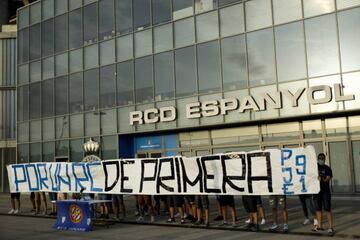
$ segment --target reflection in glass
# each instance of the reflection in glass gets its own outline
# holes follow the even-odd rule
[[[237,5],[236,5],[225,8],[220,9],[220,18],[221,32],[221,36],[224,37],[244,32],[244,21],[243,4],[239,4]]]
[[[40,141],[41,139],[41,120],[35,120],[30,122],[30,141]]]
[[[192,95],[196,93],[197,89],[195,61],[195,50],[193,46],[190,47],[179,49],[175,51],[175,62],[176,84],[176,96],[178,97]]]
[[[218,3],[220,7],[225,5],[234,3],[239,2],[241,2],[241,0],[218,0],[219,3]]]
[[[37,24],[30,27],[30,60],[32,60],[40,58],[40,24]]]
[[[17,145],[17,163],[28,163],[29,159],[29,151],[28,146],[30,145],[26,144],[22,144],[20,145],[21,144]]]
[[[18,31],[18,62],[19,64],[23,63],[28,62],[29,58],[29,45],[28,47],[29,41],[29,31],[27,27],[26,29],[25,29]]]
[[[55,32],[55,53],[58,53],[67,50],[68,46],[68,16],[69,15],[65,14],[55,18],[54,30]]]
[[[55,109],[56,115],[62,115],[68,113],[68,81],[67,76],[62,76],[64,77],[59,77],[55,79]]]
[[[100,131],[99,120],[99,114],[95,112],[85,113],[85,135],[88,136],[95,136],[99,135]]]
[[[116,42],[117,46],[117,60],[118,62],[128,60],[133,58],[133,35],[128,35],[121,37],[117,38]]]
[[[69,13],[69,49],[72,49],[77,48],[81,46],[83,42],[82,39],[82,9],[78,9]]]
[[[35,62],[31,62],[30,65],[30,82],[40,81],[41,79],[41,62],[39,61]]]
[[[173,2],[173,19],[175,20],[189,16],[191,16],[193,13],[193,0],[172,0]]]
[[[52,79],[44,81],[43,80],[41,89],[42,91],[42,117],[49,117],[54,115],[54,80]]]
[[[350,166],[348,156],[348,147],[346,141],[342,142],[329,142],[329,150],[330,162],[333,173],[332,183],[334,192],[350,192],[352,186],[351,181]]]
[[[114,106],[115,106],[116,102],[115,95],[116,88],[115,75],[115,65],[109,65],[104,67],[100,68],[100,108],[108,108]]]
[[[84,135],[84,123],[83,114],[78,114],[74,115],[71,115],[70,118],[70,137],[80,137]]]
[[[325,123],[326,135],[329,136],[343,136],[347,134],[347,122],[345,117],[340,117],[342,118],[331,118],[325,119]]]
[[[41,162],[41,143],[33,143],[31,144],[30,145],[30,162]]]
[[[43,59],[42,64],[42,78],[43,80],[51,78],[55,77],[54,76],[54,57],[48,57],[50,58]]]
[[[25,27],[29,25],[29,9],[28,7],[26,8],[19,9],[19,12],[17,17],[18,25],[19,29]]]
[[[354,95],[354,100],[349,101],[345,101],[345,109],[347,110],[354,109],[358,109],[360,105],[360,81],[359,83],[360,76],[360,72],[352,72],[354,73],[343,74],[342,78],[344,87],[343,90],[343,94],[346,96],[350,95]]]
[[[98,20],[97,13],[97,4],[90,4],[92,5],[88,5],[83,8],[83,17],[84,25],[83,29],[84,33],[84,38],[83,40],[85,45],[93,43],[97,41],[97,24]]]
[[[243,35],[236,36],[227,38],[221,40],[222,54],[223,79],[223,89],[226,91],[231,90],[242,89],[247,87],[247,75],[246,58],[245,41]]]
[[[198,62],[197,67],[198,65],[199,89],[199,93],[211,93],[220,90],[221,86],[220,74],[219,51],[219,44],[217,40],[210,42],[198,45]]]
[[[68,2],[63,0],[55,0],[55,14],[58,15],[66,12],[68,8]]]
[[[198,13],[199,13],[216,9],[217,5],[217,0],[195,0],[195,12]]]
[[[171,20],[171,0],[155,0],[157,1],[152,1],[153,24],[155,25],[156,24],[162,23]]]
[[[147,55],[152,53],[152,30],[150,29],[148,30],[135,33],[135,57],[139,57]]]
[[[301,0],[273,0],[274,16],[274,24],[280,24],[296,20],[302,18],[302,9]]]
[[[120,1],[115,1],[116,24],[116,31],[117,35],[127,33],[132,31],[132,5],[131,0],[122,0]]]
[[[29,118],[29,85],[24,85],[26,86],[19,86],[17,89],[17,101],[18,105],[17,112],[17,119],[19,123],[19,121],[28,120]]]
[[[78,139],[74,140],[71,140],[70,143],[70,161],[73,162],[81,162],[83,158],[83,153],[84,155],[82,148],[83,150],[83,146],[84,142],[83,139]]]
[[[253,1],[248,1],[245,3],[246,11],[246,25],[247,31],[255,30],[261,28],[267,27],[272,25],[271,3],[271,0],[251,0]]]
[[[43,162],[54,162],[55,160],[54,156],[55,154],[55,143],[53,142],[44,142],[42,145],[42,154],[43,152],[42,158]]]
[[[357,6],[360,5],[360,0],[336,0],[337,2],[337,9],[343,9],[349,7]]]
[[[139,103],[144,103],[151,102],[153,99],[153,91],[152,70],[152,57],[150,56],[148,57],[141,58],[135,60],[135,76],[136,98],[136,102]]]
[[[174,97],[174,84],[173,61],[173,54],[170,50],[170,52],[167,52],[159,54],[154,56],[154,64],[155,86],[155,100],[157,101],[166,100],[170,99]]]
[[[42,39],[41,37],[42,56],[45,56],[52,55],[54,51],[54,42],[53,44],[54,38],[54,32],[53,19],[49,19],[49,20],[42,22],[41,26],[42,28],[42,35],[41,33]]]
[[[56,129],[55,131],[56,139],[61,139],[68,138],[69,134],[69,117],[66,115],[60,117],[57,117],[55,120],[55,125]]]
[[[17,79],[19,84],[28,83],[29,81],[29,65],[27,64],[22,65],[18,66],[18,79]]]
[[[83,111],[83,96],[82,92],[83,84],[82,86],[83,81],[82,76],[82,72],[78,72],[80,73],[76,73],[69,76],[69,108],[70,113],[80,112]]]
[[[96,110],[98,107],[98,98],[99,100],[98,93],[98,69],[92,69],[84,72],[84,109],[85,111],[90,110]]]
[[[82,50],[83,50],[82,48],[70,52],[69,55],[69,63],[70,73],[75,72],[81,71],[83,68],[83,54]]]
[[[30,6],[30,24],[34,24],[40,22],[41,20],[41,4],[42,3],[39,2],[35,3],[31,5]]]
[[[101,134],[104,135],[113,134],[117,132],[117,118],[116,120],[117,114],[117,110],[115,109],[109,109],[111,110],[102,111],[100,115],[101,117]]]
[[[57,76],[64,75],[68,73],[68,55],[66,51],[65,53],[55,56],[55,75]]]
[[[99,61],[98,56],[98,46],[97,44],[93,44],[95,45],[88,46],[84,48],[84,68],[87,69],[92,68],[98,66],[99,63],[97,62]]]
[[[116,135],[117,136],[112,136],[102,137],[101,140],[101,158],[104,159],[117,159],[118,157],[117,147],[118,145],[117,140],[118,136]]]
[[[335,15],[331,14],[333,15],[328,15],[310,19],[305,21],[305,29],[307,48],[308,63],[308,67],[309,77],[330,74],[339,72],[339,66],[338,47],[336,31],[336,26]]]
[[[116,73],[117,79],[117,105],[121,106],[123,105],[134,104],[134,87],[133,66],[133,62],[131,61],[126,61],[128,62],[124,62],[117,64],[117,75]]]
[[[151,1],[149,0],[133,0],[134,21],[134,30],[141,30],[151,25],[150,13],[151,9],[151,4],[150,6]]]
[[[30,84],[29,92],[30,98],[30,119],[40,118],[40,110],[41,110],[39,106],[41,106],[40,95],[40,82],[32,84]],[[27,104],[26,102],[25,104]]]
[[[115,62],[115,40],[108,40],[110,41],[105,41],[100,43],[100,64],[101,66],[113,63]]]
[[[202,42],[215,39],[216,38],[218,38],[219,34],[218,16],[218,12],[214,10],[214,12],[203,14],[196,17],[196,24],[197,26],[196,30],[197,36],[197,40],[198,42]]]
[[[172,49],[173,47],[173,39],[172,24],[167,24],[165,25],[164,25],[154,28],[154,52],[156,53]]]
[[[114,36],[115,35],[114,16],[113,11],[114,7],[113,4],[113,0],[99,0],[99,40],[105,40],[110,38]]]
[[[277,67],[278,79],[280,82],[290,80],[302,79],[306,77],[306,68],[305,47],[303,30],[303,26],[302,22],[298,22],[280,26],[275,28],[276,49],[277,63]]]
[[[62,141],[56,141],[55,146],[55,155],[58,157],[68,157],[68,140],[64,140]]]
[[[52,118],[48,119],[44,119],[42,122],[42,134],[43,140],[50,140],[55,139],[55,128],[54,119]]]
[[[331,12],[335,10],[334,0],[303,0],[304,8],[304,15],[305,17],[309,17],[313,16],[327,13]]]
[[[174,26],[175,36],[175,47],[181,47],[192,44],[195,42],[195,35],[194,18],[189,18],[187,19],[175,22]]]
[[[248,50],[249,78],[250,86],[265,85],[271,83],[275,83],[276,79],[275,69],[274,42],[272,29],[265,29],[257,32],[253,32],[247,35],[248,41]]]

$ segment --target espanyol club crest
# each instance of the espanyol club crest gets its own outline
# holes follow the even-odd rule
[[[74,224],[78,224],[83,218],[83,213],[81,208],[76,204],[72,204],[71,206],[70,204],[69,211],[69,215],[71,222],[76,223]]]

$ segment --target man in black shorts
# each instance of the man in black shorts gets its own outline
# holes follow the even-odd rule
[[[225,226],[228,225],[227,220],[227,206],[231,207],[230,208],[232,221],[232,227],[237,227],[236,218],[236,211],[235,207],[234,196],[230,195],[218,195],[217,198],[221,208],[223,218],[223,222],[219,225],[221,226]]]
[[[19,214],[20,212],[20,193],[11,193],[11,205],[12,209],[7,213],[9,214]],[[16,205],[15,203],[16,201]]]
[[[319,174],[318,179],[320,182],[320,192],[314,195],[313,198],[316,209],[316,214],[318,225],[313,228],[313,231],[323,231],[322,218],[322,207],[327,213],[327,217],[329,226],[328,233],[331,237],[334,233],[333,222],[333,218],[331,206],[331,196],[330,183],[332,176],[332,171],[330,167],[325,164],[325,154],[321,153],[318,156],[318,172]]]
[[[242,197],[243,205],[247,213],[249,214],[250,220],[246,227],[246,228],[251,230],[252,231],[259,231],[259,226],[258,221],[257,210],[258,196],[247,196],[243,195]]]

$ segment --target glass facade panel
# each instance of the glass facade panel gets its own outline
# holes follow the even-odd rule
[[[203,14],[196,17],[196,21],[197,29],[196,27],[197,38],[197,42],[202,42],[210,40],[212,40],[219,37],[219,28],[218,17],[218,13],[219,12],[215,11],[214,12]]]
[[[360,141],[352,141],[352,155],[354,163],[355,182],[356,191],[359,192],[360,190],[360,153],[359,155],[360,149]]]
[[[241,0],[218,0],[218,3],[220,7],[223,6],[234,3],[243,1]]]
[[[82,48],[80,49],[69,52],[69,67],[70,73],[81,71],[83,70],[83,52]]]
[[[135,57],[139,57],[147,55],[152,53],[152,31],[151,29],[149,30],[138,32],[135,35]]]
[[[245,46],[245,40],[243,35],[236,36],[227,38],[221,40],[222,56],[223,83],[223,87],[224,91],[240,89],[246,88],[248,84],[247,77],[246,51]]]
[[[277,27],[276,26],[275,30],[277,65],[278,81],[280,82],[284,81],[302,79],[306,78],[306,66],[305,47],[303,29],[303,22],[297,22],[293,23]]]
[[[275,59],[274,52],[274,44],[273,33],[272,29],[267,29],[247,34],[248,42],[248,56],[249,74],[249,78],[250,86],[263,85],[274,83],[276,80]]]
[[[119,1],[115,1],[116,27],[116,31],[117,35],[127,33],[132,31],[132,0],[123,0]]]
[[[220,10],[220,24],[221,36],[224,37],[236,34],[242,33],[244,32],[245,24],[244,19],[243,4],[240,4],[221,9]]]
[[[34,143],[30,144],[30,160],[28,161],[33,162],[41,162],[41,156],[42,158],[41,149],[41,143]]]
[[[83,114],[78,114],[74,115],[71,115],[70,118],[70,137],[80,137],[84,136],[84,123]]]
[[[115,62],[115,40],[111,40],[109,41],[101,42],[100,45],[100,64],[101,66],[113,63]]]
[[[98,102],[99,98],[98,94],[99,88],[99,76],[98,69],[93,69],[84,72],[84,109],[85,111],[90,110],[94,110],[98,108]]]
[[[336,31],[336,23],[334,15],[328,15],[310,19],[305,21],[305,30],[307,47],[308,65],[308,69],[309,77],[322,75],[335,73],[339,73],[339,66],[338,47]]]
[[[115,35],[114,16],[114,4],[113,0],[99,0],[99,40],[105,40],[110,38],[114,36]]]
[[[44,81],[43,80],[41,89],[42,93],[41,95],[42,101],[42,117],[49,117],[54,115],[54,81],[53,79],[49,79],[49,80]]]
[[[113,134],[117,132],[117,109],[110,109],[112,110],[108,110],[100,112],[101,120],[101,133],[102,135],[106,135]]]
[[[42,28],[42,35],[41,42],[42,56],[45,56],[52,55],[54,51],[54,24],[53,19],[49,19],[49,20],[42,22],[41,26]]]
[[[221,72],[219,60],[219,41],[213,41],[199,45],[198,46],[198,60],[197,64],[198,68],[198,75],[199,93],[214,93],[212,92],[220,91],[221,87]]]
[[[169,21],[171,20],[171,0],[154,0],[156,1],[152,1],[152,13],[153,23],[154,25],[157,24]]]
[[[68,49],[68,16],[69,15],[65,14],[55,18],[54,28],[55,36],[55,53],[58,53],[64,51]]]
[[[30,24],[34,24],[40,22],[41,18],[41,4],[42,3],[38,2],[33,4],[30,6]]]
[[[153,94],[152,65],[152,57],[150,56],[148,57],[141,58],[135,60],[135,76],[136,98],[136,102],[139,103],[145,103],[153,101]]]
[[[102,137],[101,140],[101,158],[104,159],[118,159],[118,153],[117,148],[118,144],[117,142],[118,136],[116,135],[117,136],[112,136]]]
[[[69,10],[72,10],[78,8],[82,6],[82,0],[69,0]]]
[[[25,27],[27,27],[29,24],[29,8],[22,8],[24,9],[20,9],[18,15],[18,23],[19,29]]]
[[[19,46],[18,55],[18,62],[19,64],[24,63],[29,61],[29,31],[27,27],[26,29],[20,30],[18,33],[18,48]]]
[[[82,80],[83,75],[82,72],[78,72],[80,73],[76,73],[69,76],[69,109],[70,113],[82,112],[83,110],[83,96],[82,92],[83,84],[83,78]]]
[[[17,88],[17,100],[18,104],[17,113],[17,120],[19,121],[28,120],[29,118],[29,85],[24,85],[26,86],[21,86]]]
[[[360,76],[360,72],[353,72],[355,73],[343,74],[342,78],[343,82],[343,86],[345,86],[343,93],[345,96],[354,95],[355,100],[349,101],[345,101],[345,109],[347,110],[354,109],[358,109],[360,105],[360,81],[359,83]]]
[[[174,70],[173,61],[173,52],[166,52],[154,56],[154,64],[155,86],[155,101],[167,100],[173,98],[174,96],[174,75],[173,68]]]
[[[117,75],[116,73],[117,81],[117,105],[120,106],[125,105],[134,104],[134,72],[133,61],[126,61],[128,62],[124,62],[117,64]]]
[[[70,161],[73,162],[81,162],[84,156],[82,155],[84,154],[82,148],[83,150],[83,146],[84,142],[83,139],[78,139],[74,140],[71,140],[70,143]]]
[[[165,25],[164,25],[154,28],[154,52],[156,53],[172,49],[173,47],[173,37],[172,24],[167,24]]]
[[[352,135],[359,135],[360,133],[360,116],[351,116],[353,117],[348,117],[348,124],[349,134]]]
[[[40,54],[41,47],[40,46],[40,24],[37,24],[30,27],[30,47],[29,45],[30,53],[30,60],[32,60],[39,59],[41,55]]]
[[[96,112],[85,113],[85,136],[96,136],[100,134],[99,117],[100,114]]]
[[[73,49],[77,48],[81,46],[83,42],[82,37],[82,9],[78,9],[69,13],[69,49]]]
[[[68,2],[67,0],[63,1],[65,0],[55,0],[55,14],[58,15],[64,13],[68,10]]]
[[[130,112],[135,110],[135,107],[133,106],[129,106],[131,107],[126,107],[118,108],[118,132],[123,133],[131,132],[135,130],[135,126],[129,124],[129,120],[128,117]]]
[[[347,134],[347,121],[345,117],[341,117],[343,118],[333,118],[325,119],[325,124],[326,134],[328,137],[331,136],[343,136]]]
[[[29,65],[27,64],[23,64],[25,65],[18,66],[18,79],[17,79],[19,84],[28,83],[29,81]]]
[[[186,46],[195,43],[195,35],[194,18],[189,18],[184,20],[178,21],[174,23],[175,39],[175,46],[176,48]]]
[[[358,29],[360,21],[360,8],[356,8],[351,10],[345,11],[338,13],[339,37],[340,44],[341,62],[343,71],[352,71],[360,69],[360,44],[359,46],[360,38],[360,32]]]
[[[57,55],[55,57],[55,75],[58,76],[64,75],[68,73],[68,56],[67,52],[59,55]]]
[[[115,65],[111,65],[100,68],[100,108],[107,108],[115,106],[116,102],[115,95],[116,90],[115,69]]]
[[[42,18],[43,20],[46,19],[50,18],[54,16],[54,0],[43,0],[42,3]]]
[[[133,58],[133,35],[131,34],[132,35],[128,35],[121,37],[117,38],[116,42],[117,46],[117,61],[119,62],[131,59]]]
[[[329,145],[329,150],[330,162],[333,173],[332,183],[333,187],[333,191],[338,193],[343,192],[349,192],[351,189],[351,182],[350,165],[347,152],[347,146],[346,142],[330,142]]]
[[[40,95],[40,82],[31,84],[30,85],[29,93],[30,97],[30,119],[33,119],[40,118],[41,109],[38,107],[41,106]]]
[[[55,111],[56,115],[62,115],[68,113],[68,77],[66,76],[62,76],[64,77],[59,77],[55,79]]]
[[[42,144],[42,158],[43,162],[53,162],[55,161],[54,157],[55,153],[55,143],[53,142],[46,142]]]
[[[97,29],[97,18],[98,20],[97,11],[97,4],[95,3],[84,7],[83,12],[83,19],[84,23],[83,30],[83,35],[84,33],[83,40],[85,45],[93,43],[97,41],[97,34],[98,36]]]
[[[151,0],[133,0],[134,23],[134,30],[141,30],[151,25],[151,19],[150,14],[151,16]]]
[[[95,45],[88,46],[85,48],[84,49],[84,67],[85,69],[89,69],[95,67],[97,67],[99,63],[98,52],[98,46],[97,44],[93,44]]]
[[[56,141],[55,146],[55,155],[58,157],[68,157],[69,151],[68,153],[69,149],[69,144],[68,140],[64,140],[62,141]]]
[[[57,117],[55,121],[56,132],[55,133],[56,135],[56,139],[61,139],[68,138],[69,136],[69,117],[67,116],[60,116],[62,117]]]
[[[197,83],[196,79],[197,73],[196,75],[195,48],[192,46],[186,48],[175,50],[175,63],[176,85],[176,96],[179,97],[192,95],[197,93]]]
[[[250,31],[255,30],[261,28],[267,27],[272,25],[272,17],[271,4],[271,0],[251,0],[253,1],[248,1],[245,3],[246,15],[246,27],[247,31]]]
[[[193,6],[193,0],[172,0],[173,6],[173,19],[175,20],[189,16],[190,16],[194,13]]]
[[[42,80],[41,79],[41,62],[39,61],[35,62],[31,62],[30,65],[30,82],[34,82]]]
[[[304,10],[304,15],[305,17],[309,17],[322,14],[329,13],[335,10],[334,0],[323,0],[319,1],[309,0],[303,0]]]
[[[52,118],[50,119],[44,119],[42,122],[42,130],[43,140],[50,140],[55,139],[55,126],[54,119]]]
[[[20,143],[27,142],[29,141],[29,122],[24,122],[22,123],[18,123],[17,131],[18,131],[17,141]]]
[[[195,13],[199,13],[203,12],[210,11],[217,8],[217,0],[195,0]]]
[[[275,24],[280,24],[300,19],[302,18],[302,7],[301,0],[273,0],[274,23]]]
[[[337,9],[342,9],[355,6],[359,6],[360,4],[360,0],[336,0],[337,5]]]
[[[22,144],[17,146],[17,151],[18,159],[17,163],[28,163],[29,159],[29,145],[27,144]]]
[[[303,128],[304,137],[307,138],[315,138],[322,137],[322,125],[321,120],[311,120],[307,121],[304,121],[302,122]]]
[[[31,121],[30,124],[30,141],[40,141],[41,139],[41,120],[34,120],[36,121]]]
[[[54,76],[54,57],[48,57],[50,58],[43,59],[42,64],[42,79],[44,80],[55,77]]]

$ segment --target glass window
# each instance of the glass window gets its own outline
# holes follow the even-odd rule
[[[86,111],[89,110],[94,110],[98,108],[98,99],[99,101],[98,92],[98,86],[99,82],[98,77],[99,79],[98,73],[98,69],[93,69],[91,70],[85,71],[84,76],[84,107]]]
[[[165,25],[164,25],[154,28],[154,52],[156,53],[172,49],[173,47],[173,39],[172,24],[167,24]]]
[[[88,136],[94,136],[99,135],[100,131],[99,120],[99,114],[96,112],[85,113],[85,135]]]
[[[41,41],[42,51],[42,56],[46,56],[51,55],[54,53],[54,32],[53,19],[49,19],[49,20],[42,22],[42,37]]]
[[[148,30],[135,33],[135,57],[139,57],[147,55],[152,53],[152,30],[150,29]]]
[[[351,135],[359,135],[360,133],[360,116],[350,116],[352,117],[348,117],[348,121],[349,133]]]
[[[115,1],[116,21],[116,31],[117,35],[127,33],[132,31],[132,1],[130,0],[124,0],[120,1]]]
[[[277,67],[278,79],[281,83],[281,81],[294,80],[306,78],[306,66],[305,47],[303,29],[303,22],[298,22],[289,24],[280,26],[275,28],[276,49],[277,63]]]
[[[17,140],[19,142],[28,142],[29,140],[29,122],[25,122],[21,123],[18,123],[18,127],[17,129],[18,133]]]
[[[117,75],[116,73],[117,79],[117,105],[121,106],[123,105],[134,104],[134,85],[133,62],[131,61],[126,61],[128,62],[124,62],[117,64]]]
[[[43,59],[42,64],[42,78],[43,80],[51,78],[55,77],[54,76],[54,57],[48,57],[50,58]]]
[[[133,0],[134,21],[134,30],[141,30],[151,25],[150,13],[151,9],[151,1],[149,0]]]
[[[51,79],[42,82],[42,87],[41,89],[42,93],[41,98],[42,96],[42,117],[49,117],[54,115],[54,81],[55,80]]]
[[[75,72],[81,71],[83,68],[83,48],[76,50],[70,52],[69,55],[69,63],[70,73]]]
[[[42,144],[42,154],[43,152],[42,158],[43,162],[54,162],[55,158],[54,159],[55,151],[55,143],[53,142],[46,142]]]
[[[274,18],[274,24],[279,24],[296,20],[302,18],[302,7],[301,0],[273,0]]]
[[[343,11],[338,13],[339,34],[340,42],[340,48],[342,68],[343,71],[351,71],[360,69],[360,47],[359,43],[360,41],[360,32],[358,29],[360,21],[360,8],[356,8],[347,11]]]
[[[55,33],[55,53],[56,53],[67,50],[68,46],[68,18],[67,14],[65,14],[55,18],[55,27],[54,25]]]
[[[18,66],[18,82],[19,84],[28,83],[29,81],[29,65],[27,64],[23,64],[25,65]]]
[[[54,0],[43,0],[42,3],[42,20],[47,19],[54,16]]]
[[[97,62],[99,61],[98,54],[98,44],[96,44],[89,46],[85,47],[84,52],[84,68],[87,69],[95,67],[97,67],[99,63]]]
[[[336,0],[337,2],[337,9],[342,9],[346,8],[360,5],[360,0]]]
[[[215,39],[219,37],[218,13],[217,11],[216,11],[213,12],[204,14],[196,17],[196,21],[197,27],[196,31],[197,35],[197,42],[202,42]]]
[[[98,1],[96,0],[83,0],[84,4],[83,2],[84,5],[92,3]]]
[[[212,10],[217,8],[217,0],[195,0],[195,13],[199,13]]]
[[[34,24],[37,23],[41,21],[41,4],[42,3],[38,2],[33,4],[30,6],[30,24]]]
[[[329,152],[330,162],[333,173],[333,180],[332,178],[333,190],[335,192],[350,192],[352,188],[351,179],[352,174],[350,174],[350,165],[348,157],[349,155],[348,149],[347,142],[343,141],[344,142],[329,142]]]
[[[34,143],[30,144],[30,160],[28,161],[33,162],[41,162],[41,156],[42,158],[41,151],[41,143]]]
[[[194,10],[193,9],[193,0],[172,0],[173,2],[173,19],[175,20],[189,16],[193,15]]]
[[[274,56],[274,52],[273,33],[272,29],[266,29],[260,31],[254,32],[247,35],[248,41],[248,54],[249,74],[249,78],[250,86],[263,85],[274,83],[276,79]]]
[[[82,6],[82,0],[69,0],[69,10],[74,10],[72,9],[78,8]]]
[[[42,126],[43,140],[50,140],[55,139],[55,128],[54,119],[52,118],[50,119],[44,119],[42,122]]]
[[[69,13],[69,49],[73,49],[76,48],[81,47],[82,43],[83,43],[82,38],[82,9],[78,9]]]
[[[339,72],[339,66],[338,47],[336,31],[336,23],[334,15],[327,15],[319,17],[310,19],[305,21],[305,28],[307,48],[308,63],[308,67],[309,77],[330,74]]]
[[[304,15],[305,17],[309,17],[313,16],[327,13],[331,12],[335,10],[334,0],[323,0],[319,1],[309,0],[303,0],[304,8]]]
[[[37,83],[31,84],[30,85],[30,91],[29,89],[30,95],[30,119],[40,118],[40,112],[41,110],[39,106],[41,106],[40,95],[40,82]]]
[[[68,113],[68,80],[67,76],[63,76],[55,79],[55,103],[56,103],[55,107],[56,115],[62,115]]]
[[[57,15],[67,12],[68,6],[68,2],[67,0],[63,1],[65,0],[55,0],[55,14]]]
[[[133,58],[133,35],[131,34],[132,35],[128,35],[121,37],[117,38],[116,42],[117,46],[117,61],[123,61],[128,60]]]
[[[135,126],[130,125],[129,122],[129,117],[128,119],[129,114],[131,111],[135,111],[135,107],[133,106],[128,106],[130,107],[126,107],[118,108],[118,132],[124,133],[133,131],[135,130]]]
[[[117,136],[112,136],[102,137],[101,146],[101,155],[102,159],[117,159],[118,157],[117,144],[118,146],[117,140],[118,136],[116,135]]]
[[[56,76],[64,75],[68,73],[68,54],[66,53],[65,53],[55,56],[55,72]]]
[[[110,110],[103,111],[100,113],[101,119],[101,133],[102,135],[106,135],[113,134],[117,132],[117,118],[116,120],[117,114],[117,109],[112,109]]]
[[[347,134],[347,122],[345,117],[340,117],[342,118],[331,118],[325,119],[325,123],[326,135],[329,136],[343,136]]]
[[[96,3],[84,7],[83,14],[84,27],[83,28],[84,33],[84,38],[83,40],[85,45],[93,43],[97,41],[97,24],[98,20],[97,13],[97,5]]]
[[[148,57],[141,58],[135,60],[135,76],[136,98],[136,102],[139,103],[144,103],[151,102],[153,99],[153,90],[152,69],[152,57],[150,56]]]
[[[18,21],[19,29],[25,27],[27,27],[29,24],[29,9],[27,6],[26,8],[20,9],[18,13]]]
[[[240,0],[218,0],[219,3],[218,3],[220,7],[226,5],[238,2],[242,1]]]
[[[26,29],[20,30],[18,33],[18,48],[19,46],[18,55],[18,62],[19,64],[24,63],[29,61],[29,31],[27,27]]]
[[[70,113],[82,112],[83,110],[83,96],[82,92],[83,88],[83,78],[82,80],[83,75],[82,72],[78,72],[80,73],[76,73],[69,76],[69,107]]]
[[[38,62],[34,62],[30,63],[30,82],[40,81],[41,79],[41,61],[36,61]]]
[[[243,35],[236,36],[227,38],[221,40],[222,54],[223,83],[223,89],[226,91],[231,90],[242,89],[247,87],[247,74],[246,57],[245,40]]]
[[[263,141],[274,141],[294,139],[298,139],[299,137],[299,123],[297,122],[290,122],[286,123],[268,124],[261,125],[262,133],[263,137]]]
[[[68,146],[69,148],[68,143],[69,145],[68,140],[65,140],[61,141],[56,141],[55,148],[55,155],[58,156],[64,157],[68,157],[68,149],[69,151]]]
[[[280,116],[289,116],[304,115],[309,114],[309,103],[304,92],[303,95],[298,99],[297,103],[298,105],[294,107],[293,104],[293,97],[288,93],[294,94],[300,89],[306,87],[307,87],[307,83],[308,82],[306,80],[291,82],[280,84],[278,89],[282,92],[282,102],[283,106],[280,110]]]
[[[28,120],[29,118],[29,89],[28,85],[24,85],[26,86],[19,86],[17,92],[18,97],[17,95],[18,108],[17,115],[18,121]]]
[[[115,35],[114,16],[113,10],[114,12],[113,0],[99,0],[99,40],[105,40],[110,38],[114,36]]]
[[[17,163],[28,163],[29,159],[29,153],[28,144],[20,144],[22,145],[18,145],[17,148],[18,153],[17,156],[18,160]]]
[[[79,139],[75,140],[71,140],[70,143],[70,161],[73,162],[81,162],[83,158],[83,146],[84,142],[83,139]]]
[[[253,1],[248,1],[245,3],[246,11],[246,25],[247,31],[255,30],[261,28],[267,27],[272,25],[271,0],[251,0]]]
[[[175,36],[175,47],[182,47],[188,45],[194,44],[195,42],[195,35],[194,18],[189,18],[187,19],[175,22],[174,26]]]
[[[115,40],[108,40],[110,41],[105,41],[100,43],[100,64],[101,66],[113,63],[115,62]]]
[[[155,86],[155,100],[157,101],[166,100],[170,99],[174,97],[174,78],[173,67],[174,69],[173,62],[173,52],[167,52],[156,55],[155,54],[154,61]]]
[[[221,90],[220,70],[219,55],[219,45],[218,41],[213,41],[199,45],[198,46],[198,60],[197,64],[198,68],[199,86],[199,93],[210,93]]]
[[[100,68],[100,108],[107,108],[115,106],[116,102],[115,95],[116,88],[115,75],[115,65],[110,65]]]
[[[84,114],[78,114],[74,115],[71,115],[70,118],[70,136],[73,137],[80,137],[84,135],[84,126],[83,120],[84,122],[83,115]]]
[[[69,117],[65,115],[64,116],[58,117],[57,117],[55,121],[56,131],[56,139],[59,139],[68,138],[69,134]]]
[[[30,60],[32,60],[40,58],[40,24],[37,24],[30,27]]]
[[[170,19],[171,21],[171,0],[154,0],[156,1],[152,1],[153,17],[153,24],[157,24],[169,21]]]
[[[304,135],[305,138],[315,138],[322,137],[322,125],[321,120],[310,120],[308,121],[304,121],[302,122]]]
[[[35,120],[30,122],[30,141],[40,141],[41,139],[41,120]]]
[[[360,76],[360,72],[352,72],[354,73],[343,74],[342,81],[343,79],[343,84],[344,88],[343,93],[345,96],[353,94],[355,95],[355,99],[351,101],[344,101],[346,110],[354,109],[358,109],[360,105],[360,81],[359,83]]]
[[[244,23],[243,4],[239,4],[237,5],[236,5],[225,8],[220,9],[220,18],[221,32],[221,36],[224,37],[244,32]]]
[[[360,149],[360,141],[353,141],[351,142],[352,146],[352,156],[354,163],[355,182],[356,190],[358,193],[360,190],[360,153],[359,155]]]
[[[175,50],[175,63],[176,85],[176,96],[179,97],[183,96],[194,95],[197,91],[197,83],[196,78],[197,74],[196,73],[195,50],[194,45],[186,48]]]

